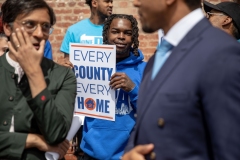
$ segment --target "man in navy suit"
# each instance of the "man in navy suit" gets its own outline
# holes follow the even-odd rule
[[[146,159],[167,160],[240,160],[240,154],[240,76],[240,46],[237,41],[226,33],[212,26],[209,21],[205,18],[200,7],[201,0],[151,0],[151,4],[148,0],[134,0],[134,4],[139,10],[139,14],[142,25],[142,29],[147,33],[151,33],[160,29],[164,30],[165,36],[155,55],[150,59],[146,67],[139,92],[137,116],[137,121],[127,146],[122,160],[142,160]],[[156,67],[161,64],[160,68],[156,73]]]

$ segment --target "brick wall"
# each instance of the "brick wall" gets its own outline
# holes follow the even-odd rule
[[[57,22],[54,27],[54,31],[50,38],[49,38],[52,45],[53,52],[53,56],[54,60],[57,60],[58,56],[59,57],[64,55],[59,51],[62,40],[68,27],[69,26],[84,18],[88,18],[90,15],[89,7],[85,4],[85,0],[46,0],[53,8],[56,14],[57,18]],[[151,34],[147,34],[143,33],[140,29],[140,34],[139,38],[140,44],[140,48],[143,52],[146,61],[150,58],[155,50],[157,44],[158,38],[158,37],[157,33]],[[133,3],[132,5],[133,0],[113,0],[114,10],[113,8],[113,13],[120,13],[131,14],[138,18],[137,9],[133,7]],[[213,3],[217,3],[221,1],[221,0],[209,0],[209,1]],[[0,0],[0,6],[4,1],[5,0]],[[139,28],[141,28],[141,24],[139,22]],[[223,1],[229,1],[227,0],[222,0]]]
[[[63,55],[59,50],[61,43],[67,28],[69,26],[84,18],[88,18],[90,15],[89,7],[85,4],[85,0],[46,0],[54,9],[55,12],[57,16],[57,22],[55,26],[53,27],[55,28],[53,33],[50,37],[50,41],[52,45],[53,49],[53,56],[54,60]],[[145,57],[145,60],[148,60],[152,55],[155,50],[157,44],[158,38],[158,37],[157,33],[153,34],[146,34],[141,31],[140,32],[139,40],[140,42],[140,49],[142,50]],[[138,18],[137,9],[133,7],[133,3],[132,5],[133,0],[113,0],[113,7],[114,5],[113,13],[120,13],[131,14]],[[221,1],[222,0],[210,0],[210,2],[217,3]],[[141,24],[139,22],[139,28],[141,28]]]
[[[53,27],[55,28],[53,33],[50,37],[50,41],[52,45],[53,49],[53,54],[54,60],[63,55],[59,50],[61,43],[62,40],[66,31],[67,27],[73,24],[82,19],[87,18],[90,16],[90,12],[89,7],[85,4],[85,0],[46,0],[54,9],[57,16],[57,22],[55,26]],[[148,60],[155,50],[158,38],[158,37],[157,33],[150,35],[145,34],[140,31],[140,38],[139,36],[140,44],[140,48],[143,52],[145,56],[145,59]],[[116,7],[113,9],[113,13],[119,13],[132,14],[136,17],[138,17],[137,13],[137,9],[133,7],[132,2],[132,0],[114,0],[113,5]]]

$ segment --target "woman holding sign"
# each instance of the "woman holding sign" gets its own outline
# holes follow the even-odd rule
[[[143,61],[144,57],[142,53],[138,48],[139,44],[138,37],[138,31],[137,22],[135,18],[130,15],[118,14],[114,14],[109,17],[105,23],[103,33],[103,40],[104,44],[116,45],[116,51],[117,65],[116,63],[117,72],[113,74],[110,80],[110,86],[116,90],[116,110],[115,121],[111,121],[86,117],[85,118],[83,133],[83,138],[80,147],[84,152],[84,156],[81,160],[85,160],[102,159],[100,160],[118,159],[122,156],[124,149],[129,137],[135,123],[136,107],[136,103],[138,96],[138,90],[146,63]]]

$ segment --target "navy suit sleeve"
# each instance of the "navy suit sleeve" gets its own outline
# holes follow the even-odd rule
[[[240,120],[240,48],[235,45],[229,45],[229,47],[219,50],[217,58],[209,58],[208,64],[205,67],[203,75],[202,73],[201,85],[201,89],[203,112],[205,121],[207,128],[210,141],[212,156],[214,160],[225,159],[240,159],[240,154],[239,150],[240,146],[240,126],[239,128]]]

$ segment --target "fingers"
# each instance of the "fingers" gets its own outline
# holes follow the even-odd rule
[[[120,88],[127,92],[131,91],[135,86],[135,82],[134,84],[131,79],[124,73],[120,73],[118,72],[112,75],[114,76],[111,77],[109,85],[110,85],[112,89],[118,89]]]
[[[66,67],[73,68],[73,64],[66,58],[58,58],[57,62],[58,64]]]
[[[148,144],[144,145],[140,145],[135,148],[136,152],[140,154],[145,155],[149,153],[153,150],[154,146],[153,144]]]
[[[153,150],[154,146],[153,144],[148,144],[146,145],[141,145],[137,146],[130,151],[123,155],[122,160],[145,160],[144,156],[148,154]]]
[[[117,72],[113,74],[110,79],[111,80],[117,77],[127,76],[126,75],[126,74],[121,72]]]
[[[62,142],[62,147],[65,152],[66,153],[70,146],[70,142],[67,140],[66,140]]]
[[[117,77],[115,78],[110,81],[110,85],[112,89],[116,89],[125,87],[125,82],[126,84],[125,80],[120,78],[121,77]]]
[[[63,157],[67,152],[70,146],[70,142],[67,140],[64,141],[58,145],[58,150],[59,148],[58,152],[60,156],[60,159],[64,158]]]
[[[28,44],[32,44],[31,40],[30,39],[29,35],[25,30],[23,27],[21,29],[24,37],[25,39],[25,43]]]
[[[14,42],[17,48],[18,45],[22,46],[26,44],[25,40],[25,36],[23,34],[24,30],[22,27],[21,29],[17,28],[15,34],[16,32],[16,38],[17,36],[18,43],[16,42],[17,43]]]
[[[65,60],[65,64],[69,66],[71,67],[69,68],[73,68],[73,64],[68,60]]]
[[[17,53],[17,51],[18,49],[21,45],[15,32],[14,31],[11,35],[12,39],[12,45],[14,48]]]
[[[44,54],[45,42],[45,40],[41,40],[40,45],[40,47],[38,51],[39,53]]]
[[[115,82],[120,81],[120,80],[125,78],[126,76],[126,74],[124,73],[117,72],[113,74],[110,79],[110,83],[108,83],[112,86]],[[123,83],[122,81],[121,83]]]

